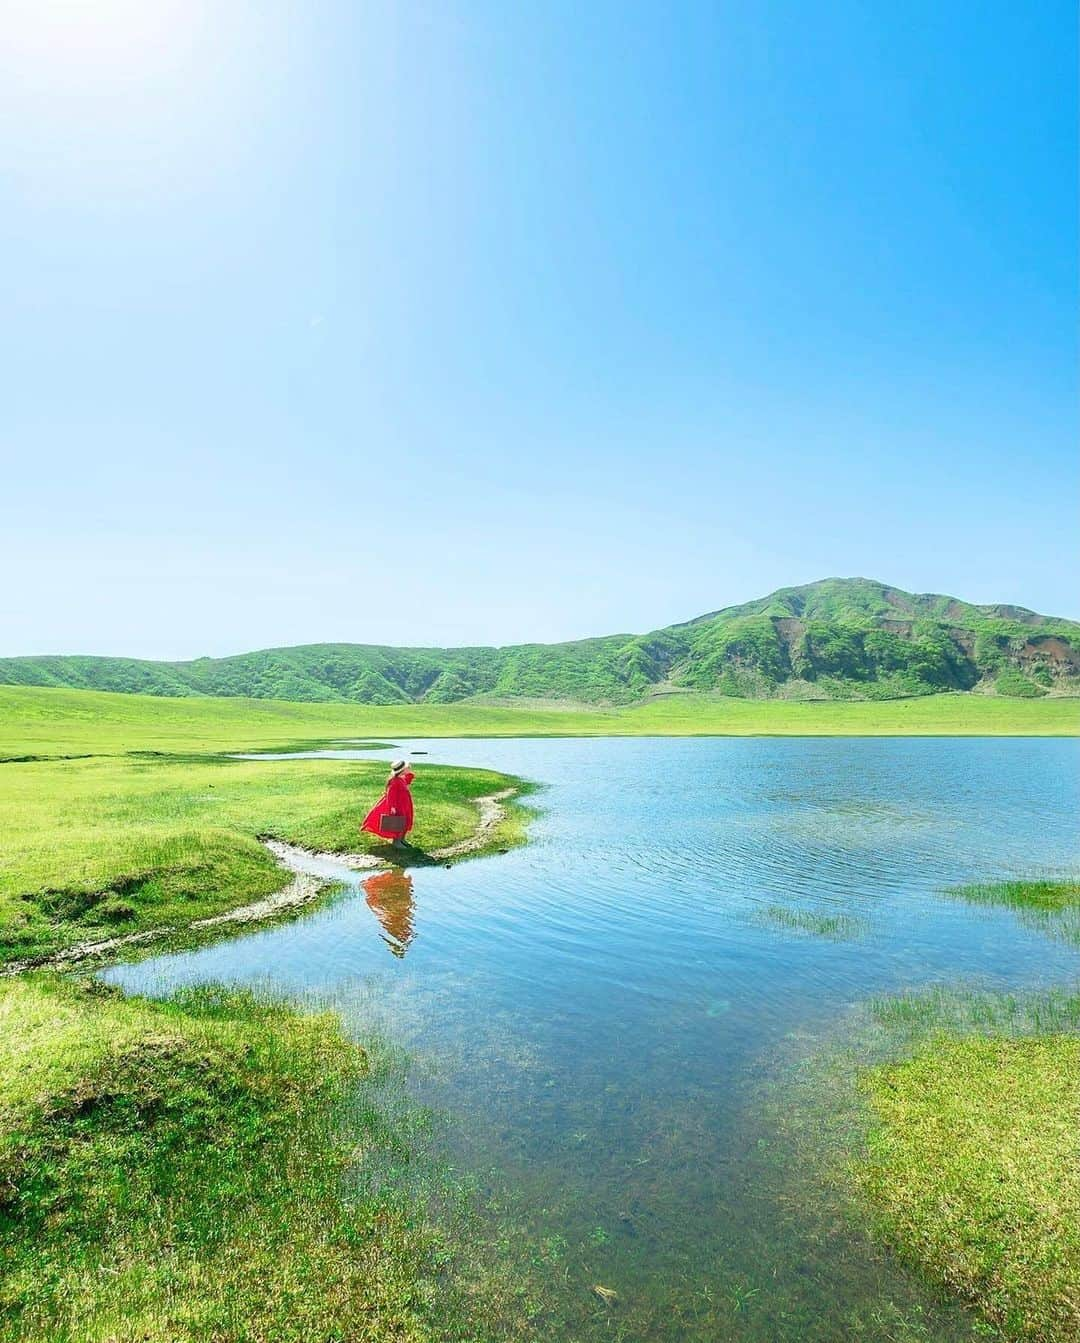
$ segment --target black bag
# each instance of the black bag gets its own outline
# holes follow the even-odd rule
[[[380,829],[385,833],[399,836],[404,834],[406,830],[406,816],[399,814],[393,814],[387,813],[381,818]]]

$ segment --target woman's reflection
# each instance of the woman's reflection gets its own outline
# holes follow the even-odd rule
[[[383,938],[393,955],[401,958],[414,937],[413,915],[414,911],[413,882],[410,876],[401,871],[389,870],[363,881],[366,903],[379,921],[384,931]]]

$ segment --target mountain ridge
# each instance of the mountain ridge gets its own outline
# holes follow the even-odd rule
[[[451,647],[356,644],[311,644],[258,650],[224,657],[171,661],[73,655],[49,655],[0,659],[0,684],[47,685],[175,696],[227,696],[380,704],[524,698],[626,704],[660,692],[710,692],[746,698],[892,698],[951,690],[1012,695],[1080,694],[1080,622],[1047,616],[1012,604],[973,604],[940,593],[912,593],[877,580],[832,578],[787,588],[640,635],[616,634],[557,643]]]

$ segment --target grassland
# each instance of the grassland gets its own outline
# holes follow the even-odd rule
[[[1077,1343],[1080,1328],[1080,992],[1067,986],[1036,992],[1002,993],[974,987],[940,988],[873,1000],[844,1049],[821,1067],[823,1109],[809,1108],[810,1121],[844,1133],[843,1182],[853,1175],[857,1194],[871,1214],[874,1231],[920,1271],[976,1310],[986,1336],[1017,1343]],[[854,1097],[849,1095],[852,1062],[858,1083]]]
[[[763,1084],[755,1109],[773,1132],[771,1161],[785,1187],[791,1170],[802,1171],[816,1214],[895,1254],[923,1278],[973,1313],[973,1335],[1008,1343],[1076,1343],[1080,1338],[1080,991],[1074,986],[1010,993],[962,985],[944,985],[862,1003],[811,1058],[792,1042],[793,1069],[785,1068]],[[910,1337],[938,1337],[917,1327]]]
[[[0,983],[0,1339],[7,1343],[226,1343],[310,1343],[314,1340],[413,1343],[476,1339],[511,1340],[527,1336],[532,1307],[490,1254],[470,1256],[462,1209],[452,1210],[444,1196],[437,1221],[427,1202],[372,1174],[408,1165],[415,1153],[406,1128],[386,1124],[373,1097],[368,1061],[327,1016],[303,1016],[245,995],[202,989],[157,1004],[42,974]]]
[[[359,832],[359,820],[382,790],[387,767],[380,761],[237,761],[216,757],[90,756],[77,759],[8,763],[0,766],[0,830],[5,838],[0,864],[0,960],[41,957],[83,940],[183,924],[266,896],[285,885],[287,876],[256,837],[265,834],[310,847],[336,851],[387,851],[380,841]],[[416,785],[417,825],[410,839],[421,851],[455,842],[474,832],[478,815],[473,799],[514,783],[502,774],[434,766],[421,767]],[[521,838],[523,812],[512,806],[507,820],[492,837],[491,847],[503,847]]]
[[[206,698],[177,699],[79,690],[0,686],[0,759],[137,751],[192,752],[290,747],[345,738],[624,735],[1080,735],[1080,698],[1003,699],[966,694],[947,694],[900,700],[864,702],[757,701],[692,694],[666,696],[633,707],[604,709],[588,706],[523,704],[510,706],[477,704],[381,706]]]
[[[1004,1339],[1048,1343],[1069,1343],[1080,1338],[1080,1034],[1054,1033],[1026,1038],[934,1035],[909,1058],[870,1070],[862,1082],[873,1120],[865,1159],[857,1167],[860,1187],[875,1209],[884,1235],[923,1270],[971,1303]]]
[[[397,1175],[415,1162],[409,1122],[370,1104],[366,1059],[330,1018],[297,1015],[279,1003],[208,990],[152,1004],[51,973],[0,979],[0,1340],[70,1343],[251,1343],[355,1339],[407,1343],[525,1337],[532,1311],[519,1279],[499,1278],[491,1254],[479,1254],[454,1183],[425,1194]],[[380,851],[385,846],[358,831],[359,820],[385,784],[384,761],[236,761],[219,752],[251,741],[251,715],[158,716],[159,700],[112,715],[63,693],[64,705],[38,704],[4,716],[5,743],[21,731],[39,746],[0,765],[0,962],[40,959],[81,941],[179,926],[270,894],[289,880],[257,838],[265,834],[320,849]],[[421,852],[471,837],[478,823],[475,799],[518,782],[493,772],[433,766],[418,769],[414,844]],[[526,812],[514,803],[488,843],[500,848],[521,839]],[[77,726],[78,750],[63,734]]]

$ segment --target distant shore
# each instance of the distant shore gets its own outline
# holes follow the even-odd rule
[[[605,707],[551,702],[372,705],[231,698],[173,698],[54,688],[0,686],[0,761],[140,751],[179,752],[309,749],[352,742],[393,741],[401,737],[630,736],[1080,736],[1080,697],[1009,698],[961,692],[895,700],[829,701],[751,700],[700,694],[661,695],[633,706]]]

